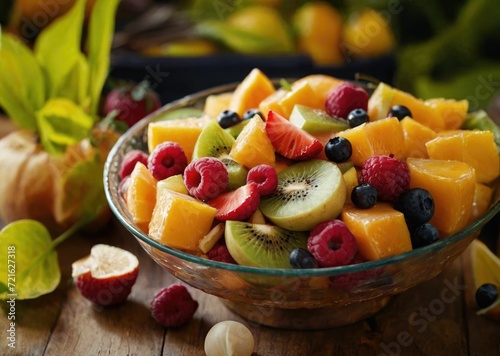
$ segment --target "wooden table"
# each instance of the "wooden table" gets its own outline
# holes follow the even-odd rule
[[[203,355],[204,338],[211,326],[220,321],[231,319],[246,322],[228,311],[217,298],[189,287],[199,306],[194,318],[189,324],[178,329],[166,329],[158,325],[150,315],[149,304],[152,297],[160,288],[179,282],[151,260],[131,235],[117,221],[112,220],[109,227],[98,234],[85,236],[75,235],[60,246],[58,252],[62,273],[62,279],[57,291],[34,300],[16,301],[16,349],[7,348],[8,309],[4,301],[0,326],[2,333],[0,354],[7,355]],[[500,355],[500,323],[476,315],[471,294],[471,284],[467,253],[437,277],[394,298],[388,306],[372,318],[349,326],[320,331],[293,331],[251,326],[256,342],[255,355],[496,355]],[[71,262],[88,254],[91,246],[97,243],[104,243],[122,247],[136,254],[140,260],[140,271],[138,279],[128,300],[118,307],[102,310],[95,307],[81,296],[71,280]],[[455,283],[457,297],[452,299],[452,293],[443,298],[443,291]],[[466,285],[465,291],[459,288]]]

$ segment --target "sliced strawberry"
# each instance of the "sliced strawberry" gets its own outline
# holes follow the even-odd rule
[[[278,114],[271,110],[269,111],[266,123],[266,132],[271,141],[276,152],[287,158],[299,160],[305,160],[310,158],[319,153],[324,148],[320,141],[305,131],[297,127]]]
[[[238,189],[225,193],[224,193],[209,201],[208,204],[217,209],[216,218],[222,221],[231,220],[237,220],[241,221],[250,217],[258,208],[260,201],[260,197],[256,183],[251,183],[240,187]]]

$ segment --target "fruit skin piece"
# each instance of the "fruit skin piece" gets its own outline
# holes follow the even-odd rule
[[[184,183],[190,194],[196,198],[205,201],[212,199],[221,194],[229,188],[229,175],[226,166],[219,159],[212,157],[202,157],[191,162],[186,168],[184,172]]]
[[[272,194],[276,189],[278,185],[278,179],[277,174],[275,170],[272,166],[266,165],[261,165],[253,167],[248,173],[247,178],[247,184],[252,183],[256,184],[260,196],[264,196]]]
[[[156,197],[156,202],[149,227],[149,236],[153,239],[167,246],[184,250],[192,251],[197,250],[200,241],[211,229],[217,210],[199,200],[187,195],[165,189]]]
[[[215,120],[219,114],[224,110],[228,109],[233,93],[228,91],[227,93],[215,94],[210,95],[206,98],[204,106],[203,111],[206,115]]]
[[[209,205],[217,209],[216,218],[221,221],[232,220],[237,220],[241,221],[250,217],[259,208],[260,198],[257,185],[253,183],[250,183],[238,188],[238,189],[221,194],[213,199],[208,201]]]
[[[260,164],[266,164],[274,166],[276,158],[273,145],[266,132],[266,125],[259,116],[255,116],[243,129],[236,139],[229,154],[234,160],[240,163],[249,169]]]
[[[320,222],[336,218],[339,214],[345,202],[346,188],[342,173],[334,163],[321,160],[311,160],[297,163],[285,169],[278,174],[278,187],[272,195],[261,198],[260,210],[271,221],[282,228],[294,231],[309,231]]]
[[[175,284],[162,289],[156,293],[151,302],[150,308],[152,317],[160,324],[166,327],[170,327],[174,328],[182,326],[188,323],[192,318],[198,307],[198,302],[194,300],[185,286],[179,284]]]
[[[376,260],[400,254],[412,250],[411,240],[409,231],[402,213],[392,208],[391,204],[385,203],[378,203],[370,209],[358,209],[353,206],[345,205],[341,215],[341,219],[356,238],[359,253],[367,260]]]
[[[468,224],[472,213],[472,209],[476,184],[475,172],[473,168],[467,164],[462,162],[416,158],[407,158],[407,164],[411,177],[410,188],[420,188],[425,189],[430,192],[434,200],[435,210],[433,217],[430,222],[437,228],[441,235],[446,236],[456,232]]]
[[[349,128],[348,124],[343,119],[329,116],[324,110],[316,109],[305,106],[304,105],[296,104],[290,114],[289,121],[299,128],[311,134],[332,133],[341,131]]]
[[[443,132],[433,140],[428,141],[425,145],[430,158],[441,160],[455,160],[467,163],[475,169],[477,182],[482,183],[489,183],[499,176],[500,172],[500,158],[496,146],[493,133],[489,131],[469,130],[457,130],[459,131]]]
[[[401,127],[404,133],[405,155],[407,157],[425,158],[429,158],[425,144],[429,141],[437,137],[437,134],[431,129],[414,120],[408,117],[400,121]]]
[[[265,126],[265,130],[276,152],[287,158],[298,160],[306,160],[316,155],[324,147],[316,138],[305,131],[300,129],[278,114],[272,111],[269,111]]]
[[[369,97],[367,92],[364,89],[349,82],[345,82],[335,87],[328,93],[325,104],[326,112],[331,116],[341,117],[342,118],[347,119],[348,114],[355,109],[360,109],[367,110]]]
[[[158,145],[151,153],[148,158],[148,169],[157,180],[162,180],[174,175],[182,174],[187,165],[188,160],[181,146],[175,142],[167,141]]]
[[[89,255],[72,263],[72,276],[78,289],[85,298],[102,307],[107,307],[116,305],[123,302],[129,295],[138,275],[139,269],[139,262],[135,255],[127,251],[117,247],[101,244],[92,247]]]
[[[275,92],[274,86],[268,77],[263,72],[256,68],[254,68],[243,80],[237,87],[233,93],[229,106],[229,109],[238,113],[241,118],[246,110],[259,107],[259,103],[267,97]]]
[[[133,150],[124,155],[122,160],[119,173],[120,178],[123,179],[131,174],[137,162],[141,162],[143,164],[147,166],[148,158],[148,154],[142,151],[138,150]]]
[[[128,209],[134,223],[144,232],[148,233],[148,228],[156,201],[157,181],[151,174],[144,164],[140,163],[137,163],[130,176],[129,185],[126,200]]]
[[[307,242],[307,233],[286,230],[276,226],[270,225],[252,224],[244,222],[234,221],[227,221],[225,232],[226,244],[231,255],[239,265],[272,268],[290,268],[289,257],[292,250],[296,248],[306,248]]]

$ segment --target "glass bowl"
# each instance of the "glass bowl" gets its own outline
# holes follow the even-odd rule
[[[307,330],[329,328],[354,323],[375,314],[388,303],[391,297],[434,277],[449,265],[461,254],[479,233],[482,227],[500,211],[500,202],[496,201],[480,218],[460,231],[431,245],[392,257],[349,266],[315,269],[274,269],[250,267],[217,262],[162,245],[149,237],[134,224],[119,190],[119,167],[124,155],[133,148],[147,151],[147,129],[149,122],[192,114],[201,110],[207,96],[235,90],[235,83],[203,91],[168,104],[130,128],[118,141],[108,156],[104,173],[104,183],[107,200],[114,214],[151,257],[155,261],[173,275],[193,287],[220,298],[229,309],[252,322],[274,327]]]

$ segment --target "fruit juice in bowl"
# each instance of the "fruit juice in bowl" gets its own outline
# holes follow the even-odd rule
[[[192,95],[167,105],[138,123],[123,135],[110,153],[105,169],[106,194],[113,212],[155,261],[176,277],[198,289],[219,297],[228,308],[253,322],[276,327],[299,329],[319,329],[352,323],[374,314],[386,305],[391,297],[434,277],[464,251],[480,230],[500,210],[500,203],[491,204],[497,173],[491,168],[498,155],[492,133],[460,130],[456,121],[464,121],[467,108],[459,101],[424,102],[381,83],[370,97],[362,87],[327,76],[314,75],[277,87],[259,70],[253,70],[241,83],[222,86]],[[480,155],[463,154],[474,144],[478,144]]]

